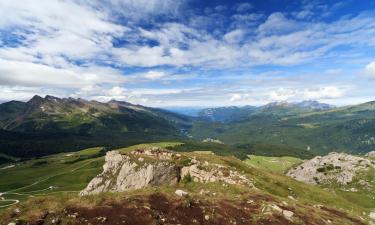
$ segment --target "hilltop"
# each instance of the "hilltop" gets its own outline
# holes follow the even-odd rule
[[[349,200],[342,192],[333,188],[327,189],[302,183],[279,173],[271,172],[259,164],[253,166],[252,162],[246,163],[231,156],[218,156],[209,152],[175,152],[165,148],[181,145],[183,143],[157,143],[138,145],[107,152],[104,160],[102,148],[73,153],[67,153],[45,157],[39,160],[23,162],[7,170],[7,174],[0,174],[0,180],[8,182],[0,185],[4,199],[17,199],[22,201],[0,212],[0,220],[6,223],[17,221],[21,224],[49,224],[53,223],[66,224],[179,224],[328,224],[369,224],[371,211],[375,208],[374,202],[361,201],[362,196],[355,192]],[[37,179],[37,173],[42,175]]]

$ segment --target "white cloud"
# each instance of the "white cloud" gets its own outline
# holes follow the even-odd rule
[[[245,12],[253,8],[253,6],[249,3],[241,3],[236,5],[236,10],[239,12]]]
[[[145,78],[153,80],[159,79],[164,77],[168,75],[167,74],[163,72],[159,71],[151,71],[147,72],[144,76]]]
[[[176,16],[179,12],[180,7],[187,1],[183,0],[111,0],[103,2],[97,0],[93,1],[89,0],[85,0],[85,2],[89,3],[106,10],[110,9],[112,13],[119,14],[127,18],[132,18],[133,20],[137,20],[148,19],[148,17],[158,15],[163,15]]]
[[[230,102],[234,102],[238,101],[242,99],[242,95],[240,94],[232,94],[231,99],[230,97]]]
[[[370,77],[375,77],[375,61],[373,61],[366,65],[365,70],[366,75],[368,75]]]
[[[80,88],[86,86],[97,84],[112,83],[121,83],[126,81],[126,78],[107,69],[101,69],[96,67],[92,68],[72,68],[68,69],[64,68],[57,68],[45,65],[37,64],[29,62],[13,61],[0,59],[0,84],[5,85],[37,86],[69,88]]]
[[[282,34],[283,34],[295,31],[301,27],[301,24],[293,20],[287,19],[284,14],[280,13],[281,12],[277,12],[270,15],[265,22],[258,27],[258,32],[263,35]]]
[[[343,97],[346,91],[342,88],[340,88],[333,86],[324,86],[326,87],[304,88],[278,88],[280,89],[270,91],[269,98],[270,101],[291,101],[312,100],[336,99]]]
[[[270,92],[269,97],[270,101],[286,101],[291,99],[296,96],[297,92],[296,90],[292,89],[279,88],[278,90],[274,90]]]
[[[126,92],[127,90],[126,89],[121,87],[116,86],[114,87],[109,90],[108,91],[108,95],[113,96],[123,96]]]
[[[244,31],[240,29],[235,29],[237,30],[234,30],[225,34],[223,38],[223,39],[229,43],[236,43],[240,42],[243,38],[245,34],[245,32]]]
[[[345,93],[345,90],[334,86],[326,86],[328,87],[313,88],[307,89],[303,92],[303,96],[301,96],[305,99],[317,100],[322,99],[334,99],[343,97]]]

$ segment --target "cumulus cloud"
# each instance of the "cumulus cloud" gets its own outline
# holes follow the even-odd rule
[[[118,83],[125,82],[126,78],[113,71],[106,69],[100,72],[100,68],[73,68],[69,69],[63,68],[57,68],[45,65],[28,62],[18,61],[12,61],[0,59],[0,83],[4,85],[33,86],[51,86],[65,88],[80,88],[94,84],[113,83]]]
[[[280,89],[270,91],[269,97],[270,101],[291,101],[312,100],[336,99],[343,97],[346,91],[344,88],[340,88],[333,86],[325,86],[325,87],[303,88],[278,88]]]
[[[37,1],[30,0],[20,1],[2,0],[0,4],[0,84],[2,88],[22,99],[35,89],[50,92],[96,99],[106,99],[117,98],[139,102],[146,99],[150,102],[158,102],[158,97],[164,103],[171,99],[192,103],[217,101],[238,103],[287,100],[300,98],[317,99],[335,99],[344,97],[347,93],[344,85],[318,81],[297,83],[288,77],[277,81],[282,83],[257,81],[251,88],[231,81],[240,78],[242,71],[250,71],[258,66],[276,65],[282,67],[284,71],[294,70],[292,66],[336,61],[347,62],[348,58],[358,59],[364,57],[363,49],[370,50],[375,47],[375,19],[371,13],[344,16],[334,20],[311,19],[316,12],[327,13],[327,7],[322,4],[306,4],[298,13],[278,12],[267,15],[262,12],[255,12],[253,6],[247,3],[227,7],[219,6],[201,11],[183,11],[186,0],[111,0],[106,2],[95,0],[45,0]],[[368,76],[375,76],[375,66],[373,61],[366,66],[365,71]],[[221,85],[225,89],[218,98],[217,87],[206,88],[211,85]],[[155,85],[173,85],[174,89],[161,89]],[[233,15],[226,15],[220,12],[226,9],[232,11]],[[331,74],[346,70],[335,67]],[[248,94],[253,88],[257,89],[259,94]],[[341,54],[337,49],[345,49],[345,54]],[[230,72],[238,69],[239,75]],[[328,73],[331,68],[323,68]],[[252,74],[251,76],[259,77],[262,75]],[[183,88],[175,86],[183,83]],[[324,75],[317,75],[317,80]],[[192,82],[181,82],[187,79]]]

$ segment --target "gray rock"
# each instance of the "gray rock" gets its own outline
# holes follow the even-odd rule
[[[310,160],[308,160],[296,167],[291,169],[287,172],[287,175],[295,179],[305,183],[312,184],[324,184],[329,183],[333,181],[337,182],[341,184],[346,184],[352,181],[357,172],[361,171],[366,170],[371,167],[375,168],[372,160],[365,158],[351,155],[343,153],[331,153],[323,157],[318,156]]]
[[[175,194],[181,197],[184,197],[188,195],[188,193],[182,190],[179,189],[175,191]]]
[[[179,176],[179,171],[176,165],[170,162],[161,160],[157,160],[151,163],[146,163],[142,165],[139,165],[127,155],[122,155],[116,151],[111,151],[106,154],[105,162],[102,173],[96,176],[80,194],[81,196],[85,195],[96,194],[104,192],[120,192],[122,191],[138,189],[150,186],[167,185],[172,185],[177,183]]]

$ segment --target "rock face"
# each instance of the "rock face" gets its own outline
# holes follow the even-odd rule
[[[179,171],[176,165],[166,161],[160,160],[142,164],[138,164],[127,155],[122,155],[116,151],[112,151],[107,153],[105,160],[106,162],[103,167],[104,171],[92,180],[84,190],[79,194],[82,195],[97,194],[103,192],[117,192],[138,189],[150,186],[164,185],[168,184],[172,185],[177,183],[179,178]]]
[[[118,192],[143,188],[148,186],[171,185],[177,184],[180,180],[186,176],[190,176],[191,180],[204,183],[209,182],[222,182],[230,184],[246,185],[253,187],[252,183],[248,178],[237,171],[228,167],[222,165],[205,162],[203,163],[195,158],[192,158],[171,152],[167,150],[159,148],[149,148],[145,149],[139,149],[126,154],[121,154],[117,151],[108,152],[106,155],[102,173],[96,176],[79,195],[85,195],[96,194],[104,192]]]
[[[288,171],[287,175],[295,179],[305,183],[312,184],[324,184],[332,182],[336,182],[342,184],[346,184],[352,181],[354,177],[358,172],[365,171],[375,168],[375,162],[367,158],[360,157],[347,154],[343,153],[331,153],[326,156],[318,156],[310,160],[306,161],[300,165]]]

